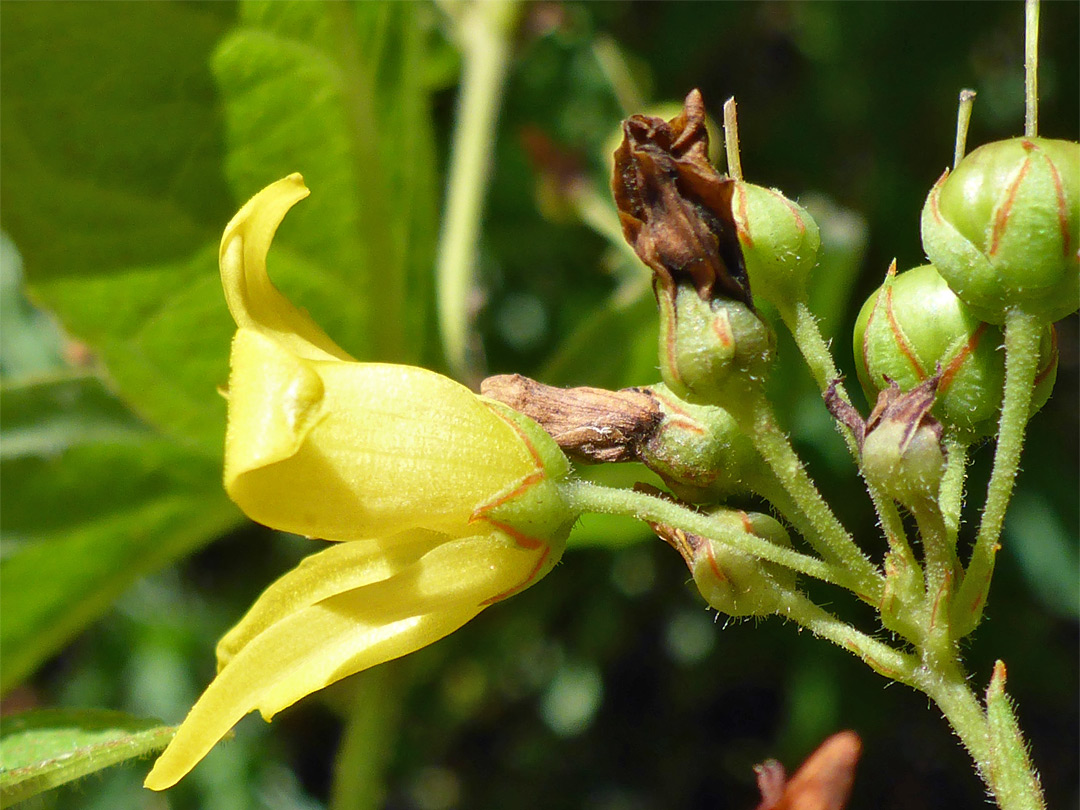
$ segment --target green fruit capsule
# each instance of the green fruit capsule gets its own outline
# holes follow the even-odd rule
[[[853,343],[858,378],[870,403],[895,380],[901,391],[910,391],[941,369],[941,377],[932,414],[940,421],[949,435],[967,444],[996,434],[1003,394],[1005,367],[1002,328],[980,321],[956,294],[931,264],[896,275],[892,267],[883,285],[865,302],[855,326]],[[1032,399],[1032,413],[1041,408],[1050,396],[1056,376],[1058,355],[1053,325],[1047,324],[1043,335],[1036,384]]]
[[[951,287],[981,320],[1001,325],[1008,311],[1015,308],[1051,323],[1077,311],[1080,300],[1080,144],[1062,140],[1022,137],[986,144],[967,155],[953,172],[946,171],[930,192],[922,213],[921,229],[924,251]]]
[[[735,181],[731,202],[733,214],[750,284],[755,300],[764,299],[783,311],[807,300],[810,273],[816,263],[821,240],[817,224],[806,210],[786,197],[779,191],[741,181]]]

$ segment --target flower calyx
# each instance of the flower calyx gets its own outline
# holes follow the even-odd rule
[[[821,241],[818,225],[806,209],[784,196],[779,190],[736,179],[732,196],[732,212],[750,284],[756,299],[770,302],[783,313],[793,311],[796,306],[808,300],[810,275],[816,263]]]

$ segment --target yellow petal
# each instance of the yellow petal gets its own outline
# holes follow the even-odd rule
[[[349,675],[416,650],[451,633],[479,613],[487,604],[531,581],[538,564],[543,565],[548,552],[523,551],[509,538],[498,534],[447,539],[390,578],[370,583],[366,570],[357,574],[358,587],[350,587],[350,556],[355,553],[363,561],[367,553],[355,544],[341,544],[315,556],[324,558],[285,576],[267,598],[286,611],[307,600],[281,599],[281,591],[298,582],[311,588],[315,571],[329,574],[343,591],[285,614],[276,621],[259,620],[266,628],[242,645],[200,698],[144,782],[149,789],[163,790],[182,778],[240,718],[257,708],[268,721],[275,713],[307,695]]]
[[[543,476],[538,456],[519,431],[465,387],[434,372],[407,366],[304,360],[259,332],[241,328],[234,341],[230,382],[225,481],[230,496],[252,519],[275,528],[313,537],[346,540],[392,535],[417,526],[460,536],[477,531],[468,525],[478,507]]]
[[[260,597],[239,623],[220,640],[217,647],[218,671],[222,669],[247,643],[284,617],[339,593],[387,580],[400,573],[447,539],[445,535],[420,529],[397,536],[338,543],[320,552],[309,555],[294,569],[273,583]]]
[[[257,329],[275,339],[301,357],[312,359],[349,359],[349,355],[341,349],[304,313],[291,304],[270,281],[266,264],[267,254],[276,231],[288,210],[309,193],[300,174],[295,173],[264,188],[243,206],[226,227],[220,247],[219,263],[226,300],[231,313],[238,326]]]

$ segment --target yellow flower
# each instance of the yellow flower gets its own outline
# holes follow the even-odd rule
[[[458,629],[487,606],[525,588],[550,571],[562,553],[572,518],[557,485],[570,468],[556,445],[535,423],[441,375],[420,368],[355,362],[270,283],[265,257],[283,215],[309,192],[296,173],[267,187],[246,204],[227,226],[221,243],[220,264],[227,304],[239,328],[232,345],[224,482],[229,495],[253,519],[277,529],[340,542],[311,556],[272,585],[218,645],[218,672],[146,779],[146,787],[161,791],[180,780],[240,718],[257,708],[266,719],[305,696],[351,674],[419,649]]]

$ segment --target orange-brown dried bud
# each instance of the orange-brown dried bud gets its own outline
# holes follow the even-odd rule
[[[733,181],[718,172],[708,159],[708,138],[704,105],[700,92],[694,89],[685,99],[683,111],[671,120],[636,114],[623,123],[623,142],[615,153],[613,190],[625,238],[645,264],[653,270],[656,293],[673,295],[676,285],[691,284],[704,301],[725,296],[752,306],[750,290],[731,207]]]

